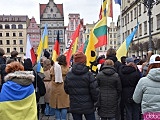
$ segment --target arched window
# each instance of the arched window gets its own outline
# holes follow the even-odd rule
[[[7,23],[5,26],[5,29],[10,29],[10,27]]]
[[[0,29],[3,29],[3,27],[0,23]]]
[[[16,29],[16,25],[14,24],[12,24],[12,29]]]
[[[23,29],[23,25],[21,24],[19,24],[18,27],[18,29]]]

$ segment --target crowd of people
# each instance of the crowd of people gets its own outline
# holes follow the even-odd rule
[[[87,58],[85,54],[81,52],[78,52],[73,55],[72,65],[68,67],[65,55],[59,55],[55,63],[52,61],[49,52],[45,50],[42,58],[41,59],[41,65],[43,68],[43,73],[37,72],[37,63],[33,64],[30,58],[21,59],[21,61],[17,59],[18,53],[17,51],[12,51],[9,60],[4,57],[5,51],[0,47],[0,120],[38,120],[40,112],[47,116],[51,116],[55,115],[56,120],[67,120],[67,114],[71,113],[74,120],[82,120],[84,116],[86,120],[96,120],[95,113],[96,110],[101,120],[142,120],[140,119],[149,120],[158,120],[160,115],[160,91],[158,90],[160,87],[160,55],[149,51],[148,54],[141,59],[134,56],[129,57],[125,56],[122,56],[119,62],[116,56],[116,51],[112,47],[106,51],[106,55],[99,56],[95,62],[97,66],[96,74],[92,72],[91,68],[86,65]]]

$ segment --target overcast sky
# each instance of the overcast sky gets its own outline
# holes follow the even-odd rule
[[[84,20],[84,24],[88,23],[92,24],[94,20],[95,23],[98,20],[100,8],[102,0],[55,0],[53,1],[57,4],[62,4],[63,2],[63,9],[64,13],[65,25],[69,24],[68,23],[68,14],[71,13],[78,13],[80,14],[80,18],[83,18]],[[50,1],[48,0],[1,0],[0,3],[0,14],[3,15],[3,14],[6,15],[28,15],[28,16],[30,19],[33,15],[35,18],[37,23],[40,23],[39,16],[39,4],[46,4]],[[113,21],[116,22],[118,17],[118,16],[120,13],[120,7],[118,4],[113,4],[113,16],[114,14]],[[110,21],[111,23],[111,18],[108,18],[108,26]],[[114,3],[114,0],[113,1],[113,3]]]

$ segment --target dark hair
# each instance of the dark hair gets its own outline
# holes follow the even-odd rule
[[[122,56],[121,59],[121,63],[124,64],[127,62],[125,61],[127,57],[126,56]]]
[[[1,47],[0,49],[0,56],[2,56],[6,53],[5,52]]]
[[[33,68],[32,63],[32,62],[30,58],[26,58],[28,59],[24,60],[24,70],[27,71],[32,71],[33,70],[32,66]]]
[[[66,56],[65,55],[61,55],[57,58],[58,64],[66,66],[67,65]]]
[[[109,56],[116,56],[116,50],[112,48],[110,48],[107,50],[106,57]]]

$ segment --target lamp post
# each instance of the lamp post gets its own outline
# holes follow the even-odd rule
[[[152,42],[151,29],[151,18],[152,12],[151,11],[154,5],[160,1],[158,0],[141,0],[141,3],[145,5],[145,6],[148,10],[148,14],[149,18],[148,22],[149,24],[149,44],[148,45],[149,51],[152,51]]]

